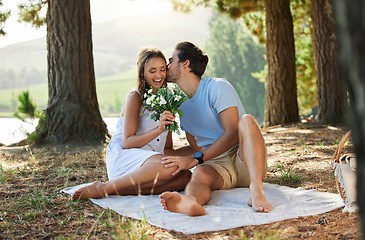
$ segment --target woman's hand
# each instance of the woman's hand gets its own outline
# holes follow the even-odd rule
[[[177,166],[178,168],[174,173],[173,171],[172,175],[175,175],[179,173],[180,171],[189,169],[197,165],[198,163],[198,161],[194,158],[190,156],[186,157],[178,156],[166,156],[168,157],[163,157],[162,160],[161,164],[163,164],[165,168]]]
[[[166,129],[167,124],[173,124],[175,120],[175,116],[169,111],[164,111],[160,116],[158,129],[162,132],[164,132]]]

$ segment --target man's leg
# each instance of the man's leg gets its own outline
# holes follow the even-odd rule
[[[241,159],[245,161],[247,166],[250,177],[250,197],[248,203],[249,206],[253,207],[254,210],[260,212],[269,212],[273,209],[271,205],[267,200],[265,196],[263,185],[263,178],[265,174],[265,152],[266,152],[264,140],[260,130],[255,119],[251,115],[245,114],[242,118],[239,123],[239,154]]]
[[[203,206],[209,202],[211,195],[211,191],[220,189],[223,185],[223,179],[219,173],[215,169],[208,165],[204,165],[196,168],[193,173],[191,180],[188,184],[185,190],[185,194],[183,195],[176,192],[165,192],[160,195],[161,202],[165,210],[173,212],[183,213],[192,216],[198,216],[205,215],[205,210]]]

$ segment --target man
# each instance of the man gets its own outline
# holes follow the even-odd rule
[[[201,79],[208,62],[208,56],[192,43],[188,42],[182,42],[177,44],[168,64],[167,81],[176,83],[188,95],[189,99],[183,103],[180,109],[184,112],[184,117],[180,117],[181,127],[186,133],[187,139],[190,145],[190,156],[168,156],[162,159],[162,163],[167,167],[179,166],[173,174],[198,166],[194,170],[190,181],[186,187],[184,195],[174,192],[165,192],[160,195],[161,202],[165,210],[186,214],[192,216],[205,215],[204,205],[209,202],[212,190],[227,189],[238,187],[250,187],[250,197],[247,204],[258,212],[270,212],[272,207],[265,197],[263,185],[263,178],[267,169],[265,143],[256,121],[251,115],[246,114],[237,93],[229,82],[224,79],[217,79],[211,78]]]

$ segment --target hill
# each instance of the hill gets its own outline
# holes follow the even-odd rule
[[[209,34],[209,28],[210,10],[198,8],[194,12],[187,14],[176,12],[153,14],[141,16],[135,16],[123,17],[111,21],[93,25],[93,42],[95,70],[96,78],[111,76],[126,71],[135,65],[138,53],[142,47],[149,46],[155,46],[165,51],[171,50],[177,42],[184,40],[189,40],[202,44]],[[46,38],[41,38],[34,40],[16,44],[0,48],[0,85],[1,89],[12,89],[20,87],[24,87],[36,84],[46,83],[47,54],[46,47]]]

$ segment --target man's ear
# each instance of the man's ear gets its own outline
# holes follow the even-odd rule
[[[189,60],[185,60],[183,64],[183,67],[189,67],[190,63],[190,61]]]

